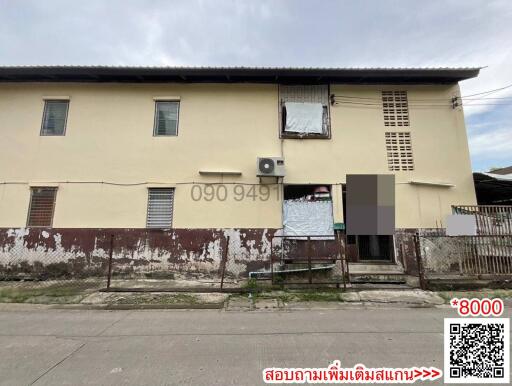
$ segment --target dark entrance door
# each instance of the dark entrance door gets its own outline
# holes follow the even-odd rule
[[[391,261],[393,256],[393,241],[392,236],[384,235],[360,235],[356,237],[357,248],[360,261]]]
[[[379,261],[392,262],[394,257],[393,244],[393,235],[347,235],[346,240],[346,253],[348,262],[371,261]],[[346,223],[348,218],[346,194],[346,185],[342,185],[342,203],[344,218]]]

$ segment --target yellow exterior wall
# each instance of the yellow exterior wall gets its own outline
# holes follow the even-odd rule
[[[190,182],[258,183],[255,160],[259,156],[284,156],[287,174],[284,183],[344,183],[347,173],[390,173],[387,168],[382,110],[379,106],[364,107],[346,104],[331,106],[331,140],[292,139],[280,140],[278,118],[278,86],[250,84],[150,84],[132,85],[110,84],[0,84],[0,226],[19,227],[26,225],[30,188],[28,184],[59,182],[53,227],[144,227],[146,221],[147,187],[175,186],[173,226],[177,228],[279,228],[282,224],[280,202],[272,185],[269,200],[247,198],[235,202],[234,185],[226,184],[227,201],[192,201]],[[410,102],[410,118],[415,168],[414,172],[396,172],[396,227],[431,227],[443,221],[452,204],[476,204],[462,110],[450,107],[417,108]],[[409,99],[450,98],[458,92],[458,86],[365,86],[331,85],[332,94],[380,99],[380,90],[407,89]],[[180,96],[179,133],[177,137],[153,137],[154,97]],[[39,136],[44,104],[43,97],[70,96],[66,136]],[[335,222],[343,221],[340,184],[333,187]],[[234,170],[242,172],[241,177],[199,176],[199,170]],[[411,185],[410,180],[450,183],[454,188]],[[100,183],[140,184],[130,187]],[[14,181],[20,184],[1,184]],[[248,194],[251,186],[244,186]]]

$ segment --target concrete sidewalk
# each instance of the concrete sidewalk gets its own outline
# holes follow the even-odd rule
[[[126,292],[96,292],[83,299],[79,305],[67,306],[63,307],[98,309],[160,309],[165,308],[174,309],[178,308],[193,309],[205,308],[218,309],[224,308],[231,311],[280,309],[284,310],[315,309],[340,309],[351,307],[385,304],[391,304],[404,307],[431,307],[444,304],[444,300],[432,291],[410,290],[369,290],[342,292],[338,291],[271,291],[248,294],[232,295],[221,293],[190,293],[154,292],[148,293]]]
[[[322,293],[308,292],[304,293],[298,292],[285,292],[275,291],[268,293],[259,294],[253,297],[247,296],[230,297],[227,302],[226,307],[227,311],[252,310],[271,310],[280,309],[284,310],[327,309],[338,309],[374,307],[383,306],[390,306],[407,308],[410,307],[433,307],[443,305],[445,300],[435,293],[429,291],[413,290],[364,290],[358,291]]]

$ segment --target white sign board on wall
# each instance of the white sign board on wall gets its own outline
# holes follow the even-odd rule
[[[476,217],[473,215],[467,215],[456,214],[447,216],[446,227],[446,234],[449,236],[473,236],[477,235],[477,228]]]

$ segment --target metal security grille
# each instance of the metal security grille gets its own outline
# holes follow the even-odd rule
[[[40,188],[33,188],[31,191],[31,198],[27,222],[27,226],[43,226],[50,227],[52,223],[55,204],[55,200],[57,188],[47,187],[42,187]]]
[[[325,135],[329,134],[330,126],[329,97],[329,90],[328,85],[279,85],[279,120],[281,127],[281,133],[284,134],[283,115],[283,106],[285,102],[322,103],[323,106],[323,129],[324,133],[320,135]]]
[[[385,126],[390,127],[397,127],[409,126],[409,117],[408,106],[407,91],[382,91],[382,100],[383,106],[384,122]]]
[[[148,194],[147,226],[149,228],[170,228],[172,225],[173,210],[174,188],[150,188]]]
[[[41,135],[47,136],[58,135],[64,135],[65,131],[67,118],[69,103],[69,101],[61,100],[46,100],[45,105],[43,117],[43,121],[41,131]]]
[[[388,167],[389,171],[410,171],[414,170],[411,136],[410,132],[386,132],[385,135],[386,149],[387,153]]]

